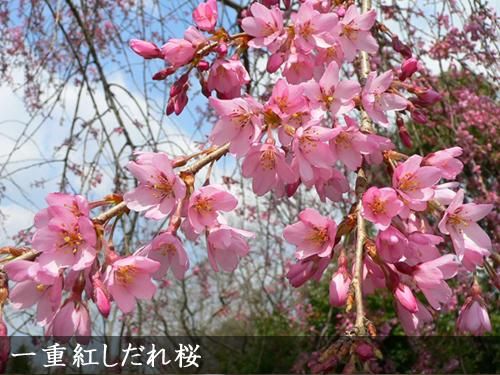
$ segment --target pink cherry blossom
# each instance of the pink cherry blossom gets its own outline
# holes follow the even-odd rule
[[[95,248],[97,240],[96,234],[93,223],[88,217],[84,216],[77,217],[66,209],[59,206],[52,206],[51,211],[52,217],[47,225],[37,230],[34,235],[32,241],[32,246],[43,254],[37,259],[42,265],[53,262],[60,267],[72,267],[75,271],[82,270],[90,266],[94,261],[96,254]]]
[[[192,44],[192,43],[184,39],[177,39],[173,38],[175,39],[171,39],[160,48],[162,52],[165,60],[173,66],[178,67],[185,65],[193,59],[196,49]]]
[[[340,255],[338,262],[338,270],[334,273],[330,282],[329,291],[329,300],[331,305],[337,307],[343,306],[346,302],[348,297],[350,286],[352,280],[351,276],[347,270],[347,260],[344,255]]]
[[[455,179],[458,174],[462,172],[463,168],[463,163],[457,159],[463,152],[462,148],[458,147],[454,147],[442,150],[430,154],[425,157],[422,164],[436,167],[440,169],[444,178],[451,180]]]
[[[482,335],[486,332],[491,332],[492,328],[489,316],[483,299],[477,294],[473,294],[470,298],[469,296],[460,310],[457,322],[457,328],[462,332],[468,332],[474,335]]]
[[[375,23],[376,13],[374,9],[371,10],[361,15],[359,14],[357,6],[353,3],[346,11],[344,16],[334,28],[334,32],[337,34],[347,61],[352,61],[354,58],[358,50],[365,51],[369,53],[374,53],[378,50],[378,45],[374,37],[371,35],[370,30]]]
[[[88,343],[90,339],[91,331],[90,318],[88,309],[86,305],[80,301],[68,300],[57,313],[52,321],[47,328],[46,335],[51,335],[58,338],[62,342],[68,341],[71,336],[77,336],[77,341],[83,344]]]
[[[191,26],[185,30],[184,35],[184,39],[190,42],[195,48],[199,48],[202,45],[208,42],[208,38],[195,27]]]
[[[160,220],[171,214],[175,207],[178,201],[183,199],[186,192],[186,188],[184,182],[175,173],[173,169],[172,162],[165,153],[158,152],[139,155],[136,161],[129,162],[127,167],[137,179],[139,183],[137,188],[124,194],[124,199],[129,209],[136,211],[146,211],[145,217],[156,220]]]
[[[314,176],[315,174],[314,184],[319,197],[322,202],[325,202],[326,198],[330,199],[332,201],[341,201],[343,194],[349,191],[349,183],[346,177],[338,170],[334,168],[314,168]]]
[[[242,29],[248,34],[255,37],[249,41],[249,46],[256,48],[268,47],[283,33],[283,15],[279,7],[273,7],[270,9],[259,3],[253,3],[250,8],[251,16],[243,18],[241,25]]]
[[[314,172],[313,167],[324,168],[329,168],[334,164],[335,160],[331,151],[326,141],[330,140],[334,135],[333,129],[323,127],[314,125],[311,125],[298,128],[294,135],[294,139],[292,144],[294,155],[293,164],[298,170],[301,179],[305,182],[311,182],[314,178]]]
[[[313,78],[315,65],[315,61],[311,55],[306,55],[298,53],[291,53],[288,57],[285,64],[283,71],[283,75],[290,84],[299,84],[308,81]]]
[[[266,106],[281,117],[285,115],[292,115],[307,109],[307,100],[304,94],[302,85],[289,85],[285,79],[279,79],[273,88],[271,96]]]
[[[288,226],[284,230],[283,235],[286,241],[298,247],[295,254],[297,259],[301,260],[314,255],[321,257],[327,257],[331,255],[335,242],[335,237],[337,228],[336,223],[332,220],[319,214],[315,209],[307,208],[299,214],[299,222]]]
[[[247,239],[253,236],[253,233],[243,230],[233,228],[223,224],[218,227],[211,229],[207,236],[208,252],[208,259],[213,269],[217,272],[219,271],[219,267],[226,272],[231,272],[235,270],[241,257],[246,256],[249,251],[249,246]]]
[[[363,155],[369,155],[377,150],[377,145],[373,143],[368,135],[361,132],[356,121],[345,115],[346,126],[338,124],[334,129],[334,136],[330,142],[330,148],[336,160],[340,160],[342,162],[351,170],[355,170],[361,166],[363,158]]]
[[[455,197],[446,210],[439,224],[439,230],[445,234],[449,234],[452,240],[455,251],[459,257],[460,261],[470,270],[474,270],[476,266],[482,265],[484,257],[488,255],[492,247],[491,241],[487,234],[476,222],[485,217],[493,208],[493,204],[475,204],[473,203],[463,204],[464,194],[464,190],[459,190]]]
[[[170,268],[175,276],[179,281],[183,279],[189,267],[189,260],[181,241],[176,235],[170,232],[164,232],[155,237],[152,241],[150,245],[146,247],[147,251],[139,251],[136,255],[143,255],[160,263],[160,267],[157,272],[153,274],[153,277],[159,280],[165,276]]]
[[[376,239],[376,245],[378,253],[383,260],[388,263],[395,263],[399,261],[402,257],[405,250],[408,246],[408,240],[399,230],[392,226],[389,226],[388,228],[379,232]]]
[[[332,45],[326,48],[317,48],[317,54],[318,62],[322,62],[318,68],[321,69],[321,65],[325,65],[328,66],[332,61],[336,62],[340,67],[344,61],[344,53],[341,46],[340,42],[336,39],[328,40],[328,42]]]
[[[448,206],[453,200],[457,194],[455,190],[453,190],[460,186],[459,182],[450,182],[446,183],[440,184],[434,187],[434,191],[435,191],[433,199],[442,205]]]
[[[230,141],[230,151],[238,156],[245,155],[248,151],[251,145],[257,138],[261,131],[262,122],[260,114],[262,110],[262,106],[254,100],[249,97],[237,98],[229,100],[222,100],[214,98],[209,98],[209,104],[213,107],[220,118],[214,127],[210,136],[210,138],[215,145],[222,145]]]
[[[441,171],[435,167],[425,166],[421,167],[422,157],[418,155],[413,155],[395,169],[392,180],[394,189],[398,192],[401,197],[404,204],[412,210],[421,211],[425,210],[427,205],[426,202],[433,198],[434,194],[433,186],[438,182],[441,177]]]
[[[39,263],[22,260],[18,260],[8,263],[4,266],[4,270],[7,274],[10,280],[18,282],[11,290],[9,297],[12,306],[17,309],[25,309],[37,304],[36,320],[39,325],[44,326],[50,322],[59,307],[61,300],[63,283],[63,279],[59,276],[57,267],[54,263],[46,267],[41,267]]]
[[[296,263],[290,266],[286,276],[290,283],[293,287],[297,288],[303,285],[306,281],[311,280],[319,281],[325,270],[331,261],[331,257],[320,257],[315,255],[304,259],[300,260]]]
[[[160,58],[164,58],[163,54],[160,48],[153,43],[141,40],[135,39],[130,39],[129,44],[130,48],[137,54],[146,59]]]
[[[397,301],[396,306],[397,313],[401,324],[404,330],[407,335],[417,335],[422,328],[423,328],[424,324],[433,321],[432,316],[426,307],[417,299],[417,311],[413,313],[406,309],[402,304]]]
[[[360,93],[360,85],[356,81],[348,80],[339,81],[339,65],[333,60],[325,70],[319,82],[314,81],[310,81],[304,84],[305,92],[313,107],[320,107],[325,111],[329,112],[332,116],[344,114],[354,108],[354,97]]]
[[[449,286],[444,280],[450,279],[456,275],[458,268],[458,263],[453,255],[447,254],[433,260],[422,263],[415,267],[413,274],[414,279],[432,307],[437,310],[440,310],[442,303],[447,303],[452,296],[452,292]]]
[[[133,312],[136,304],[136,299],[150,300],[154,295],[156,291],[156,287],[151,278],[154,273],[160,268],[160,263],[142,256],[134,255],[116,259],[106,270],[105,282],[110,294],[120,310],[125,313]]]
[[[216,25],[218,15],[217,4],[216,0],[207,0],[206,2],[199,4],[197,8],[193,12],[193,19],[199,29],[207,32],[213,31]]]
[[[411,77],[418,69],[419,61],[413,57],[408,59],[404,60],[401,66],[401,73],[398,78],[402,81],[406,80],[406,79]]]
[[[416,231],[407,235],[408,245],[404,250],[404,255],[406,258],[405,262],[411,265],[429,261],[438,258],[440,255],[437,245],[443,242],[443,238],[439,236],[427,233],[423,233]]]
[[[372,294],[376,289],[383,288],[386,286],[385,277],[383,270],[369,257],[365,257],[363,267],[363,294],[366,295]]]
[[[101,315],[106,318],[108,317],[111,309],[111,303],[109,293],[100,277],[100,275],[96,273],[92,278],[92,299]]]
[[[398,283],[400,284],[394,289],[394,295],[398,303],[402,305],[403,307],[411,313],[415,313],[418,311],[418,307],[417,300],[408,286],[402,283]]]
[[[326,13],[322,14],[317,11],[308,3],[303,3],[300,7],[297,13],[292,14],[292,19],[295,35],[294,44],[299,50],[305,53],[309,53],[313,48],[317,47],[326,48],[330,45],[327,40],[329,36],[327,34],[334,28],[338,21],[338,16],[334,13]]]
[[[62,193],[52,193],[47,195],[45,199],[48,205],[48,207],[39,211],[35,216],[34,221],[36,227],[41,228],[47,225],[52,217],[63,208],[67,210],[76,217],[89,216],[89,205],[86,199],[80,195],[74,195]]]
[[[217,224],[218,215],[219,215],[218,211],[231,211],[237,206],[238,202],[234,196],[223,187],[219,185],[211,184],[212,185],[205,186],[195,191],[191,196],[188,205],[188,218],[192,227],[197,233],[201,233],[207,227],[211,227]]]
[[[258,196],[263,195],[277,186],[279,182],[288,183],[292,183],[296,181],[298,177],[296,174],[285,161],[285,152],[271,143],[265,143],[263,144],[257,144],[253,145],[245,158],[242,165],[242,175],[245,177],[253,177],[253,190]]]
[[[385,112],[392,110],[402,110],[406,108],[408,103],[404,97],[396,94],[386,92],[390,86],[393,80],[393,74],[390,70],[377,77],[376,72],[371,72],[368,76],[367,80],[362,92],[362,101],[363,107],[369,116],[376,122],[382,125],[388,125],[388,120]]]
[[[250,82],[250,76],[239,59],[235,60],[236,59],[217,59],[210,68],[207,84],[208,91],[216,90],[219,98],[226,99],[230,99],[238,97],[241,95],[241,87],[249,82]]]
[[[403,207],[403,203],[399,199],[393,188],[383,188],[371,187],[364,193],[362,198],[363,216],[368,220],[375,224],[375,227],[381,230],[387,229],[390,225],[393,217],[397,216]]]

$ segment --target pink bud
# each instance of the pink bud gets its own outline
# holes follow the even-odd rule
[[[176,70],[176,68],[172,67],[168,67],[168,68],[161,70],[155,73],[152,78],[154,80],[162,80],[166,79],[169,75],[173,74]]]
[[[179,115],[183,110],[187,104],[188,103],[187,90],[187,84],[186,86],[186,91],[181,92],[180,94],[175,97],[174,102],[174,110],[176,115]]]
[[[197,67],[199,71],[206,71],[210,68],[210,64],[206,61],[205,60],[201,60],[198,64]]]
[[[442,96],[437,92],[435,90],[429,89],[421,93],[417,93],[418,99],[419,97],[419,102],[425,105],[432,105],[436,103],[441,100]]]
[[[413,120],[417,123],[421,124],[425,124],[428,122],[428,118],[426,114],[420,110],[414,109],[415,110],[411,111],[411,116]]]
[[[402,306],[412,313],[417,313],[418,309],[417,301],[411,290],[407,285],[400,283],[394,291],[394,295],[396,299],[400,302]]]
[[[395,51],[399,53],[404,57],[408,59],[412,57],[411,49],[408,46],[401,42],[397,36],[393,36],[392,41],[392,46]]]
[[[346,11],[345,8],[346,7],[340,6],[338,7],[336,12],[339,17],[344,17]]]
[[[269,73],[273,73],[277,71],[285,61],[285,54],[283,53],[279,53],[279,52],[271,55],[268,60],[267,66],[267,70]]]
[[[418,62],[414,57],[407,59],[402,63],[401,69],[401,73],[399,77],[400,80],[403,81],[412,76],[418,69]]]
[[[159,47],[158,47],[153,43],[141,40],[135,39],[131,39],[129,43],[130,48],[137,54],[146,59],[163,58],[163,54]]]
[[[183,87],[186,85],[189,76],[188,75],[188,74],[183,74],[172,86],[170,92],[170,96],[172,97],[177,95],[186,88]]]
[[[351,278],[347,270],[343,267],[339,267],[338,271],[334,273],[330,283],[329,294],[329,300],[331,305],[338,307],[343,306],[346,302],[348,297],[349,289],[351,282]]]
[[[200,4],[194,11],[192,15],[194,21],[199,29],[207,32],[213,31],[217,22],[218,13],[216,0],[207,0],[207,2]]]
[[[223,42],[219,42],[219,43],[216,48],[217,53],[222,57],[226,55],[227,53],[228,47],[227,49],[227,44]]]
[[[288,184],[285,187],[286,193],[288,197],[292,197],[293,196],[300,185],[301,183],[300,179],[295,182],[296,183]]]
[[[401,117],[398,117],[396,122],[398,127],[399,132],[399,136],[404,146],[410,148],[413,146],[411,137],[407,130]]]

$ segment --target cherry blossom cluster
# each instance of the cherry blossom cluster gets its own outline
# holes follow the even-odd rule
[[[194,26],[187,28],[182,39],[171,39],[161,47],[147,41],[131,40],[130,47],[145,59],[165,59],[167,66],[152,77],[160,81],[174,74],[178,76],[172,85],[166,112],[180,114],[187,104],[191,72],[196,71],[201,87],[218,119],[209,136],[210,147],[204,151],[207,166],[227,151],[240,159],[243,177],[252,179],[252,190],[259,196],[271,192],[281,197],[292,197],[300,186],[315,190],[321,200],[339,201],[354,190],[350,178],[367,166],[384,170],[379,165],[390,168],[390,183],[358,192],[360,220],[348,215],[340,224],[311,208],[301,211],[297,222],[286,227],[282,236],[295,248],[296,263],[289,268],[287,276],[292,286],[297,287],[312,279],[319,280],[337,256],[336,268],[330,283],[330,303],[336,307],[352,304],[354,271],[348,236],[363,219],[373,224],[364,242],[362,284],[363,294],[369,294],[380,288],[387,289],[394,297],[399,318],[406,332],[413,335],[432,318],[430,310],[439,310],[453,296],[447,281],[461,271],[474,272],[491,252],[491,241],[477,222],[489,213],[493,206],[486,204],[464,203],[464,192],[454,180],[464,166],[457,158],[463,153],[458,146],[424,156],[399,154],[389,138],[375,134],[369,124],[374,123],[387,131],[393,119],[403,135],[400,115],[408,111],[416,122],[427,122],[421,109],[432,106],[441,96],[432,89],[417,87],[408,82],[417,70],[418,61],[402,46],[397,46],[407,58],[399,68],[381,73],[368,72],[362,80],[347,79],[354,74],[357,55],[378,52],[378,44],[372,33],[377,16],[374,10],[360,13],[356,5],[336,5],[328,1],[306,0],[284,12],[275,1],[255,2],[244,12],[241,22],[243,33],[232,35],[217,27],[218,11],[216,0],[206,0],[193,11]],[[156,290],[155,280],[161,280],[170,269],[176,278],[182,279],[189,268],[189,259],[178,229],[188,241],[206,236],[208,259],[214,271],[234,271],[241,257],[248,255],[250,232],[230,227],[221,213],[234,211],[238,203],[236,197],[220,185],[208,183],[195,189],[194,171],[175,171],[194,157],[188,156],[173,160],[163,153],[141,152],[127,166],[138,183],[137,187],[123,195],[123,203],[116,196],[102,202],[88,202],[82,197],[57,193],[47,196],[48,207],[36,215],[32,246],[39,254],[35,261],[16,260],[4,266],[10,279],[17,282],[10,295],[11,302],[19,309],[37,305],[37,320],[50,336],[90,335],[89,302],[93,301],[103,316],[109,315],[112,302],[124,313],[132,312],[138,300],[152,300]],[[131,255],[120,255],[105,237],[105,221],[90,218],[90,210],[108,204],[124,204],[130,210],[142,212],[147,220],[169,220],[169,227]],[[253,97],[241,90],[252,80],[240,58],[249,48],[268,52],[267,72],[281,74],[268,97]],[[471,294],[461,311],[458,323],[460,330],[479,334],[492,329],[478,285],[474,283]],[[445,235],[450,237],[455,254],[446,251]],[[416,297],[422,291],[427,303]],[[218,157],[209,158],[214,149]]]
[[[229,272],[235,269],[241,257],[249,252],[248,239],[253,233],[229,227],[219,212],[233,210],[238,204],[237,199],[223,187],[215,184],[203,186],[187,195],[186,183],[174,172],[174,164],[165,153],[138,153],[136,160],[129,163],[128,168],[138,181],[137,188],[124,194],[123,199],[129,209],[144,213],[145,217],[152,220],[172,219],[169,227],[131,255],[119,255],[105,237],[103,225],[89,216],[92,209],[112,202],[117,197],[112,197],[107,200],[89,203],[83,196],[58,193],[49,194],[47,198],[48,207],[39,212],[35,217],[35,232],[31,241],[33,249],[40,252],[35,261],[15,260],[6,264],[4,268],[11,280],[17,282],[10,292],[10,301],[15,308],[24,309],[36,305],[36,322],[45,329],[45,334],[57,337],[91,336],[91,321],[89,315],[89,303],[93,302],[104,317],[108,317],[113,301],[123,313],[132,313],[138,300],[152,300],[157,288],[154,280],[162,280],[170,269],[177,279],[183,279],[189,267],[189,259],[177,230],[181,225],[189,239],[196,239],[201,233],[206,235],[209,261],[215,271],[223,270]]]
[[[365,244],[366,254],[363,265],[363,292],[368,295],[380,288],[387,288],[393,293],[400,320],[407,334],[414,336],[426,322],[433,320],[428,306],[424,305],[415,295],[421,290],[431,308],[439,311],[442,305],[448,303],[453,292],[445,281],[455,276],[462,265],[465,271],[475,271],[490,253],[492,244],[488,236],[476,222],[491,212],[492,204],[464,203],[464,190],[454,191],[458,184],[453,182],[437,183],[442,179],[454,179],[464,166],[456,157],[461,154],[461,148],[456,147],[431,154],[424,158],[414,155],[399,163],[393,163],[392,187],[370,187],[362,196],[362,216],[372,223],[377,232],[374,240],[368,239]],[[310,279],[319,280],[334,255],[334,249],[338,241],[335,231],[336,223],[311,209],[306,209],[299,216],[299,222],[287,227],[284,233],[285,239],[296,247],[296,258],[300,261],[289,270],[288,277],[293,286],[298,286]],[[458,326],[461,330],[479,334],[492,329],[478,284],[474,284],[471,295],[460,312]],[[345,306],[351,292],[352,273],[348,270],[345,256],[342,250],[339,255],[337,271],[333,275],[330,285],[330,303],[335,306]],[[438,234],[422,213],[429,210],[439,213]],[[448,253],[443,255],[438,246],[444,242],[444,235],[449,235],[456,255]]]

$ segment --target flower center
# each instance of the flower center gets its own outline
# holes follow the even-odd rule
[[[160,175],[157,182],[151,186],[155,189],[158,194],[156,194],[160,197],[172,197],[173,195],[173,190],[172,185],[165,176],[161,175]]]
[[[194,206],[198,212],[198,213],[203,214],[208,213],[212,211],[212,205],[211,203],[212,199],[210,198],[204,198],[200,197],[202,198],[198,198]]]
[[[371,203],[370,207],[375,214],[381,214],[385,213],[385,201],[378,198],[375,198],[373,202],[374,203]]]
[[[353,40],[357,39],[359,29],[358,28],[353,22],[351,22],[348,24],[343,26],[343,33],[341,33],[349,39]]]
[[[313,35],[314,32],[314,28],[312,26],[310,21],[306,21],[303,25],[300,26],[299,31],[300,35],[305,38],[307,38]]]
[[[349,148],[351,145],[351,138],[347,132],[340,132],[335,139],[335,142],[337,146],[344,148]]]
[[[449,214],[448,219],[448,221],[451,225],[456,226],[467,226],[468,224],[467,220],[466,220],[458,214]]]
[[[119,283],[126,285],[131,283],[134,278],[134,275],[137,271],[135,266],[131,265],[128,265],[124,266],[120,266],[115,272],[115,276]]]
[[[73,231],[70,232],[65,230],[62,231],[62,235],[63,243],[58,246],[61,248],[70,248],[74,255],[78,250],[79,246],[83,243],[84,239],[79,230],[78,226],[75,226],[73,230]]]
[[[327,228],[324,228],[314,227],[312,234],[310,238],[311,241],[320,245],[324,244],[329,238]]]
[[[416,180],[413,174],[408,174],[403,176],[402,176],[399,181],[399,189],[405,191],[413,191],[417,190],[420,186],[419,182]]]
[[[263,169],[267,169],[270,170],[275,169],[276,161],[276,156],[273,150],[269,149],[262,152],[260,159],[260,164]]]
[[[161,250],[161,252],[163,256],[167,256],[169,254],[175,254],[176,250],[176,248],[173,244],[169,243],[170,244],[166,244],[162,245]]]

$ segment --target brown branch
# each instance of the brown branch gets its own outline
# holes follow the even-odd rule
[[[356,208],[357,227],[356,234],[355,257],[353,281],[353,285],[356,311],[355,330],[356,335],[362,336],[366,335],[364,308],[362,288],[364,242],[366,237],[365,222],[361,213],[362,205],[361,199],[367,185],[366,176],[362,165],[358,171],[356,183],[356,194],[358,201]],[[361,78],[365,81],[370,71],[368,52],[363,51],[361,53],[360,74]],[[361,123],[360,130],[367,132],[373,132],[373,127],[370,118],[362,108],[361,113]],[[361,0],[362,13],[369,11],[371,7],[371,0]]]

